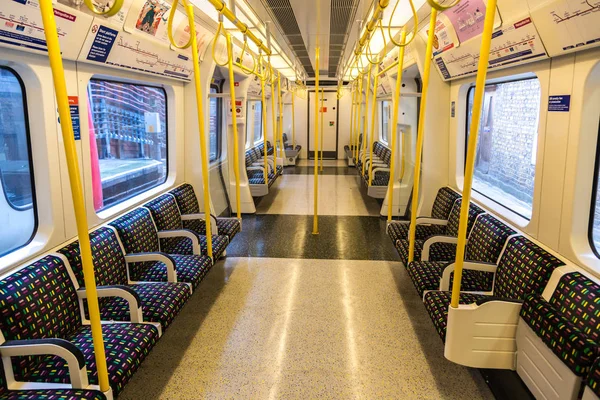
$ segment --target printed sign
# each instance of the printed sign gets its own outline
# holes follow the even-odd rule
[[[332,127],[335,125],[334,121],[329,121],[329,126]]]
[[[463,0],[456,6],[444,12],[444,15],[450,20],[454,27],[458,38],[461,43],[470,39],[482,33],[485,17],[486,6],[484,0]]]
[[[455,116],[455,109],[456,103],[457,102],[453,101],[451,103],[451,117],[454,118]]]
[[[549,96],[548,107],[548,112],[570,112],[570,101],[571,95],[557,95],[555,96]]]
[[[71,117],[74,136],[75,141],[81,139],[80,121],[79,112],[79,107],[78,96],[68,96],[70,112]]]
[[[327,107],[321,107],[319,112],[323,113],[327,112]]]
[[[446,51],[459,46],[459,41],[454,27],[452,23],[445,14],[439,14],[436,24],[433,46],[433,57]],[[426,27],[419,32],[425,41],[427,41],[429,31]]]

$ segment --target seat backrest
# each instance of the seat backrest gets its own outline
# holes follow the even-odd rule
[[[287,144],[288,140],[287,134],[285,133],[282,134],[283,143],[286,144]]]
[[[445,235],[457,237],[458,235],[461,208],[462,204],[462,198],[458,198],[455,202],[448,217],[448,223],[445,228],[444,233]],[[483,214],[484,210],[472,203],[470,203],[467,230],[467,235],[469,234],[478,215]]]
[[[149,210],[145,208],[138,208],[131,211],[110,223],[110,225],[116,228],[120,239],[127,254],[133,253],[156,252],[160,251],[159,246],[158,234]]]
[[[252,160],[253,154],[252,149],[248,149],[245,153],[245,159],[246,167],[247,167],[251,166],[253,162]]]
[[[115,233],[110,227],[102,227],[89,234],[96,280],[98,286],[128,284],[127,273],[127,267],[124,255]],[[79,241],[77,240],[57,251],[66,257],[79,285],[85,286],[80,252]]]
[[[496,263],[505,244],[509,236],[516,234],[517,232],[489,214],[480,214],[477,218],[469,235],[465,253],[465,259],[475,261]]]
[[[0,280],[0,328],[6,340],[38,339],[45,338],[67,338],[81,326],[80,312],[77,293],[73,282],[63,261],[57,256],[49,255]]]
[[[180,211],[174,196],[168,193],[166,193],[147,203],[143,206],[149,209],[158,231],[183,229],[183,225]]]
[[[564,317],[574,324],[577,328],[595,342],[600,343],[599,339],[600,331],[598,328],[600,324],[600,285],[578,272],[569,272],[561,277],[549,301],[550,305]]]
[[[499,261],[495,277],[494,286],[494,296],[513,299],[523,300],[528,293],[537,293],[541,295],[549,280],[555,268],[564,265],[564,262],[546,251],[525,237],[521,236],[517,236],[509,239],[505,249]]]
[[[446,220],[449,215],[453,205],[456,200],[461,197],[461,195],[448,187],[443,187],[439,189],[433,204],[431,216],[433,218]]]
[[[384,162],[388,164],[389,167],[391,160],[391,152],[388,148],[384,148],[382,152],[382,156],[381,157]]]
[[[174,196],[178,206],[180,210],[182,215],[199,213],[200,211],[199,204],[192,185],[187,183],[177,187],[173,189],[169,192]]]

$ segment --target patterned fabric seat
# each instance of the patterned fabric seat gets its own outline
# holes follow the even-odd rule
[[[446,225],[417,225],[417,233],[421,233],[420,237],[416,235],[415,246],[414,261],[421,261],[423,247],[427,239],[434,238],[434,236],[442,236],[457,237],[458,233],[460,218],[460,213],[462,202],[460,198],[456,200],[448,217],[448,221]],[[454,260],[456,252],[456,245],[452,243],[445,243],[439,242],[431,245],[429,252],[429,261],[437,261]],[[406,235],[396,243],[396,247],[403,263],[407,266],[408,260],[409,247],[408,234],[408,227],[411,225],[405,224]],[[469,209],[467,232],[470,232],[478,215],[485,211],[471,202]],[[430,231],[434,232],[437,231],[434,235],[423,237],[425,232]],[[420,232],[418,230],[422,227]]]
[[[78,296],[74,283],[71,279],[67,268],[58,256],[46,256],[0,281],[0,328],[6,341],[35,340],[53,338],[62,339],[60,346],[76,356],[86,367],[90,384],[98,384],[90,326],[82,324]],[[108,369],[109,381],[115,395],[119,394],[146,357],[159,338],[158,328],[150,324],[115,323],[102,325]],[[12,357],[12,361],[15,378],[20,381],[56,383],[70,383],[70,377],[66,361],[62,358],[52,355]]]
[[[151,282],[140,284],[129,284],[127,265],[116,235],[113,230],[107,227],[102,227],[90,234],[90,240],[95,271],[96,283],[98,287],[119,285],[133,290],[139,297],[144,321],[157,322],[161,324],[163,330],[167,328],[191,296],[191,289],[189,285],[181,282]],[[118,297],[100,298],[100,313],[103,320],[122,321],[131,321],[129,306],[125,299]],[[79,242],[75,241],[59,250],[67,259],[80,287],[85,286],[79,246]]]
[[[507,300],[523,300],[528,293],[541,294],[546,286],[555,268],[565,264],[564,263],[526,238],[521,236],[510,238],[500,260],[496,271],[492,297]],[[424,296],[424,304],[431,318],[440,337],[445,340],[448,313],[451,297],[451,291],[428,291]],[[488,295],[460,293],[460,304],[471,304],[483,299],[488,299]],[[478,277],[466,273],[470,270],[463,270],[463,285],[465,276],[471,281]],[[461,286],[473,288],[473,281]],[[473,290],[479,290],[475,285]]]
[[[192,185],[188,184],[183,184],[168,192],[174,196],[181,215],[197,214],[201,213],[198,201]],[[226,235],[230,242],[236,234],[241,231],[241,222],[236,218],[225,218],[217,217],[216,220],[219,235]],[[183,219],[183,228],[192,230],[201,235],[206,235],[206,228],[204,220],[198,219],[193,219],[187,220]]]
[[[265,184],[264,175],[264,170],[261,163],[260,167],[252,166],[256,163],[260,161],[264,153],[264,146],[262,143],[256,147],[246,150],[245,157],[247,173],[249,184],[254,185]],[[274,171],[270,166],[268,172],[268,186],[270,187],[275,181],[278,176],[282,174],[284,166],[278,165]],[[269,156],[274,151],[269,142],[267,142],[269,151],[268,152]],[[258,168],[260,169],[247,169],[252,168]]]
[[[194,289],[212,266],[210,257],[202,255],[170,255],[159,250],[161,246],[154,222],[148,209],[143,208],[133,210],[109,224],[116,229],[127,255],[146,253],[151,253],[151,255],[167,257],[174,265],[177,275],[178,282],[191,283]],[[167,266],[161,261],[156,259],[151,261],[129,262],[130,280],[135,281],[167,281]]]
[[[480,214],[477,218],[470,233],[465,252],[465,260],[487,263],[496,263],[509,236],[517,234],[514,230],[488,214]],[[427,290],[438,290],[444,268],[453,263],[454,259],[450,261],[445,263],[426,261],[410,262],[407,268],[414,284],[421,297]],[[461,290],[468,291],[491,291],[494,274],[488,272],[469,270],[464,270],[463,275]]]
[[[39,390],[15,390],[7,391],[4,393],[0,393],[0,399],[5,400],[87,400],[106,400],[107,398],[102,392],[94,390],[72,389],[41,389]]]
[[[297,144],[295,147],[291,144],[288,143],[288,138],[286,133],[283,133],[282,135],[284,146],[286,150],[295,150],[299,152],[301,150],[302,146]]]
[[[401,223],[397,221],[393,221],[389,224],[387,233],[394,244],[399,240],[408,239],[410,223]],[[415,236],[417,240],[418,239],[424,240],[431,236],[443,234],[445,226],[441,225],[426,225],[422,224],[416,226],[416,232]]]
[[[593,392],[596,396],[600,397],[600,356],[593,364],[591,368],[585,381],[585,383],[591,392]],[[585,400],[585,395],[584,398]]]
[[[526,296],[520,316],[542,341],[576,376],[585,377],[589,372],[593,362],[600,356],[600,331],[598,327],[600,323],[600,286],[579,272],[570,272],[561,277],[558,284],[549,301],[545,300],[539,293],[532,293]]]
[[[378,142],[374,142],[373,153],[373,159],[378,162],[385,164],[385,167],[389,168],[391,160],[391,153],[390,149],[389,149]],[[376,168],[381,168],[381,166],[373,165],[373,178],[371,181],[371,186],[388,186],[390,175],[389,171],[375,171]],[[365,167],[365,173],[363,177],[365,184],[369,185],[369,170]],[[371,156],[367,152],[367,157]]]
[[[448,187],[441,187],[438,191],[432,207],[431,218],[444,220],[448,220],[451,211],[456,200],[460,198],[460,194]],[[408,239],[408,233],[409,225],[405,223],[393,221],[388,226],[387,232],[394,244],[401,239]],[[425,227],[426,225],[418,225],[416,239],[425,239],[430,236],[434,236],[426,229],[422,231],[421,226]],[[437,226],[435,229],[439,229]],[[433,234],[438,234],[437,232]]]

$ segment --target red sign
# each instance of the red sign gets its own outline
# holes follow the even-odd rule
[[[320,110],[321,113],[323,113],[327,112],[327,107],[321,107]]]
[[[70,107],[72,105],[78,105],[78,96],[68,96],[69,103]]]
[[[239,82],[234,82],[234,86],[237,87],[239,86]]]

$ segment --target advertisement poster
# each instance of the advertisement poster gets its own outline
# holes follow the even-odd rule
[[[485,17],[486,6],[484,0],[463,0],[456,6],[444,12],[444,14],[450,21],[454,27],[459,41],[462,43],[482,33]]]
[[[460,42],[459,41],[453,25],[445,14],[440,14],[437,19],[433,47],[433,57],[453,48],[458,47]],[[426,26],[420,33],[424,40],[427,40],[429,31]],[[462,0],[467,1],[469,0]]]

